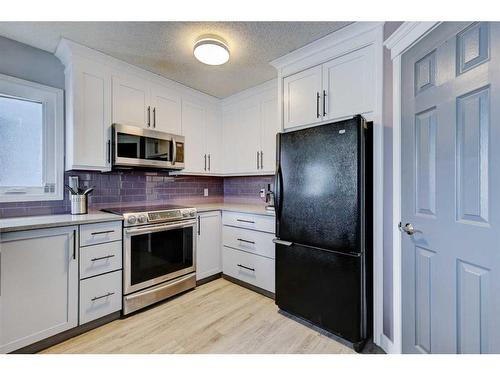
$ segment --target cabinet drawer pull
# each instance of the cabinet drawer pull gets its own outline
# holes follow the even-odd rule
[[[250,220],[238,219],[237,220],[237,221],[247,223],[255,224],[255,222]]]
[[[255,272],[255,270],[256,269],[252,268],[239,264],[237,264],[237,266],[251,271]]]
[[[237,240],[243,242],[252,244],[256,244],[255,243],[254,241],[251,241],[243,239],[238,238]]]
[[[98,235],[112,233],[116,231],[114,230],[109,230],[105,231],[93,232],[90,234],[93,236]]]
[[[109,292],[106,294],[101,296],[95,297],[92,298],[91,301],[95,301],[103,298],[106,298],[115,294],[114,292]]]
[[[113,254],[105,256],[101,257],[93,258],[91,260],[92,262],[100,260],[108,259],[116,256]]]

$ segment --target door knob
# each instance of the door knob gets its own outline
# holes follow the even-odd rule
[[[401,222],[400,221],[398,228],[399,226],[399,230],[406,233],[407,234],[411,236],[412,235],[415,233],[415,230],[412,224],[411,223],[407,223],[403,226]]]

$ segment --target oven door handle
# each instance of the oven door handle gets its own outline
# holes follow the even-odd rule
[[[126,229],[125,233],[128,235],[142,234],[146,233],[150,233],[180,228],[188,227],[196,225],[196,220],[188,220],[190,221],[185,221],[181,223],[171,224],[165,224],[152,226],[150,225],[145,227],[129,229]]]

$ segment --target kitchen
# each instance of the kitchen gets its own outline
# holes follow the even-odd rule
[[[461,301],[466,297],[492,312],[496,305],[495,282],[483,275],[496,271],[493,254],[485,253],[480,260],[463,255],[457,262],[458,339],[429,322],[446,309],[431,300],[434,249],[418,239],[420,229],[437,216],[437,165],[435,112],[441,105],[428,108],[444,54],[460,58],[458,79],[487,68],[496,55],[488,47],[497,39],[498,24],[485,22],[454,23],[410,22],[105,22],[0,22],[0,134],[4,144],[0,153],[0,353],[145,354],[208,353],[212,354],[471,353],[498,353],[497,340],[477,336],[476,324],[498,327],[497,319],[485,317]],[[483,190],[460,180],[456,215],[465,223],[482,227],[491,222]],[[466,93],[457,94],[463,132],[474,120],[466,110],[483,111],[493,92],[487,78],[474,76]],[[467,156],[475,152],[483,158],[484,130],[478,135],[467,128],[458,178],[484,178]],[[408,113],[414,113],[417,130],[406,130]],[[410,259],[401,249],[416,245],[416,256]],[[414,175],[400,168],[400,163],[413,163]],[[466,138],[478,136],[479,147]],[[478,44],[476,55],[466,46]],[[491,298],[480,291],[489,288],[491,282]],[[450,51],[451,39],[458,50]]]

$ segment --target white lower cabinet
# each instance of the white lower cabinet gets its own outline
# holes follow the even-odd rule
[[[200,280],[221,272],[221,215],[219,211],[200,213],[198,217],[198,232],[196,258],[196,279]]]
[[[122,309],[122,274],[121,270],[82,280],[80,283],[80,324],[84,324]]]
[[[275,292],[275,260],[238,250],[233,249],[225,246],[223,250],[223,272],[227,275],[266,290],[273,293]]]
[[[255,215],[246,213],[232,212],[223,212],[223,226],[222,231],[223,235],[223,273],[229,276],[273,293],[275,292],[275,247],[272,241],[274,237],[274,217],[266,215]]]
[[[74,327],[78,326],[78,261],[77,240],[78,226],[14,232],[1,234],[0,246],[0,353],[11,352]]]

